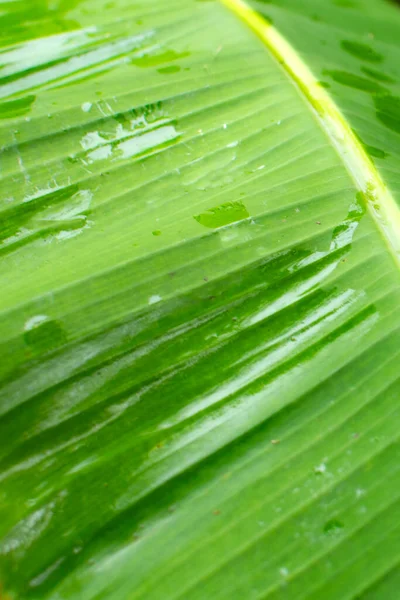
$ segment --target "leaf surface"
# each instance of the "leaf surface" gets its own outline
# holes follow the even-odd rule
[[[1,85],[0,90],[0,283],[0,569],[4,598],[53,600],[138,599],[397,599],[400,507],[399,382],[400,320],[399,250],[399,11],[385,0],[285,0],[254,3],[252,9],[238,1],[88,0],[55,3],[0,0]]]

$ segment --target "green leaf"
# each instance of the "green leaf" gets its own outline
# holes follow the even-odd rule
[[[94,0],[56,1],[0,0],[0,177],[0,598],[47,600],[200,599],[397,600],[399,587],[400,447],[399,442],[400,254],[399,8],[383,0],[284,0],[246,4],[238,0]]]

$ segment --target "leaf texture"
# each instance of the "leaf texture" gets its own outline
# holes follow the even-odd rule
[[[4,598],[67,600],[209,599],[398,600],[400,488],[399,403],[400,301],[399,270],[393,240],[399,239],[397,213],[387,221],[387,197],[400,203],[398,101],[400,12],[382,0],[283,0],[252,5],[314,76],[364,153],[372,184],[360,185],[349,166],[353,156],[339,151],[305,90],[278,57],[227,2],[190,0],[36,2],[0,0],[0,146],[1,150],[0,211],[0,571]],[[382,189],[370,187],[380,178]]]

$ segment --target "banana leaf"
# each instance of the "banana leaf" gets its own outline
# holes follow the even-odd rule
[[[211,600],[399,600],[400,589],[400,167],[400,11],[396,3],[383,0],[223,0],[0,0],[0,600]]]

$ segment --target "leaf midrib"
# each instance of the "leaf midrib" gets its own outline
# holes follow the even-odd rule
[[[354,183],[357,190],[364,194],[368,211],[393,258],[400,271],[400,210],[392,194],[382,179],[378,171],[337,105],[325,89],[321,87],[312,72],[296,51],[278,30],[269,23],[243,0],[222,0],[220,1],[255,33],[282,67],[287,75],[295,84],[301,95],[334,148]]]

